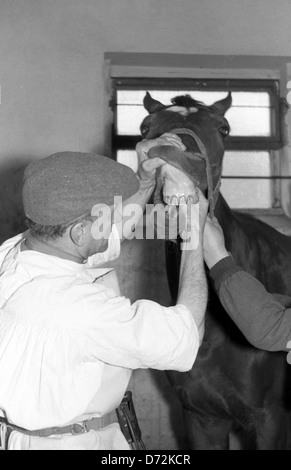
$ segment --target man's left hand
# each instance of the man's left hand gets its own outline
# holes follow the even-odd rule
[[[222,228],[219,223],[216,217],[212,219],[208,216],[206,220],[204,231],[203,244],[204,258],[209,270],[217,263],[222,259],[229,256],[225,246],[225,240]]]

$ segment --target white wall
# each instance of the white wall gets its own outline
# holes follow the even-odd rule
[[[290,26],[291,4],[288,0],[196,0],[0,0],[0,81],[2,89],[2,103],[0,107],[0,169],[7,161],[44,156],[59,150],[102,151],[104,146],[103,133],[104,126],[103,117],[104,102],[103,93],[103,60],[105,52],[153,52],[157,53],[253,55],[291,55],[291,30]]]
[[[17,169],[33,158],[40,158],[60,150],[107,151],[105,128],[107,98],[104,92],[103,65],[105,52],[145,53],[178,54],[229,55],[228,62],[236,55],[291,56],[290,0],[192,0],[0,0],[0,82],[1,86],[0,129],[0,242],[18,229],[21,206],[19,194],[21,171]]]
[[[218,54],[229,55],[229,61],[236,55],[291,56],[290,0],[189,0],[0,0],[0,79],[1,89],[0,122],[0,213],[1,225],[0,242],[17,229],[21,205],[19,201],[15,207],[15,188],[19,188],[21,172],[15,174],[17,166],[22,166],[31,159],[46,156],[56,151],[67,150],[94,151],[103,152],[107,149],[105,135],[105,109],[107,105],[103,76],[104,53],[109,52],[177,54]],[[12,213],[16,214],[16,219],[11,221]]]

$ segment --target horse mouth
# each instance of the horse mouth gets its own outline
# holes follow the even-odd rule
[[[176,206],[189,203],[195,204],[199,201],[198,190],[198,186],[203,192],[207,186],[205,179],[206,170],[205,163],[200,154],[193,154],[187,151],[183,151],[172,145],[154,146],[149,151],[149,157],[153,158],[157,157],[167,162],[157,170],[157,186],[155,194],[155,203],[163,201],[165,205]]]
[[[178,206],[184,204],[194,204],[199,201],[198,190],[197,192],[198,182],[196,185],[184,172],[169,164],[166,164],[161,167],[160,174],[163,200],[166,205],[174,206]]]

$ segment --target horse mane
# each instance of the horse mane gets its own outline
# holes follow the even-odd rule
[[[203,103],[194,99],[189,95],[187,94],[188,95],[183,95],[177,96],[171,99],[172,104],[178,106],[189,108],[191,107],[206,108],[207,106]]]

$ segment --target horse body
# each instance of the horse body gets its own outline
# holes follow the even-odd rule
[[[243,336],[224,310],[212,289],[210,287],[210,298],[207,310],[205,336],[192,370],[184,374],[173,372],[168,373],[171,382],[182,402],[185,410],[185,421],[191,448],[198,449],[227,449],[229,444],[229,436],[231,432],[237,435],[241,446],[248,449],[284,449],[289,447],[289,417],[288,413],[291,403],[287,392],[291,390],[290,375],[285,353],[262,351],[251,346]],[[227,249],[231,252],[237,263],[263,283],[270,292],[286,294],[291,294],[291,242],[289,237],[284,236],[265,224],[247,215],[236,213],[229,208],[221,195],[217,204],[215,213],[225,233]],[[176,278],[171,280],[172,285],[178,282],[178,266],[171,256],[168,259],[168,269]]]
[[[222,307],[214,291],[210,286],[209,302],[206,314],[206,323],[205,336],[192,370],[186,373],[168,372],[168,376],[183,405],[185,422],[189,444],[192,449],[228,449],[230,435],[237,435],[242,449],[285,449],[290,447],[289,436],[289,416],[291,385],[285,352],[267,352],[254,348],[244,337]],[[236,262],[263,283],[269,292],[291,295],[291,239],[251,216],[231,210],[220,193],[214,212],[224,231],[227,249],[231,252]],[[218,129],[226,126],[224,112],[230,104],[224,100],[218,103],[219,115],[213,107],[201,106],[201,116],[198,102],[188,100],[188,108],[197,106],[197,111],[186,116],[172,112],[163,117],[166,111],[164,106],[155,102],[151,114],[144,121],[147,130],[146,137],[152,138],[178,127],[189,127],[197,133],[207,149],[211,166],[214,183],[217,184],[221,171],[224,148],[221,133]],[[175,304],[177,294],[179,271],[180,253],[171,242],[167,242],[167,270],[170,289]],[[186,135],[183,140],[188,151],[197,152],[197,144]],[[199,185],[204,191],[207,187],[207,180],[200,177]],[[205,162],[194,161],[195,165],[205,166]],[[148,95],[145,105],[150,108]],[[178,163],[183,171],[183,162]]]

